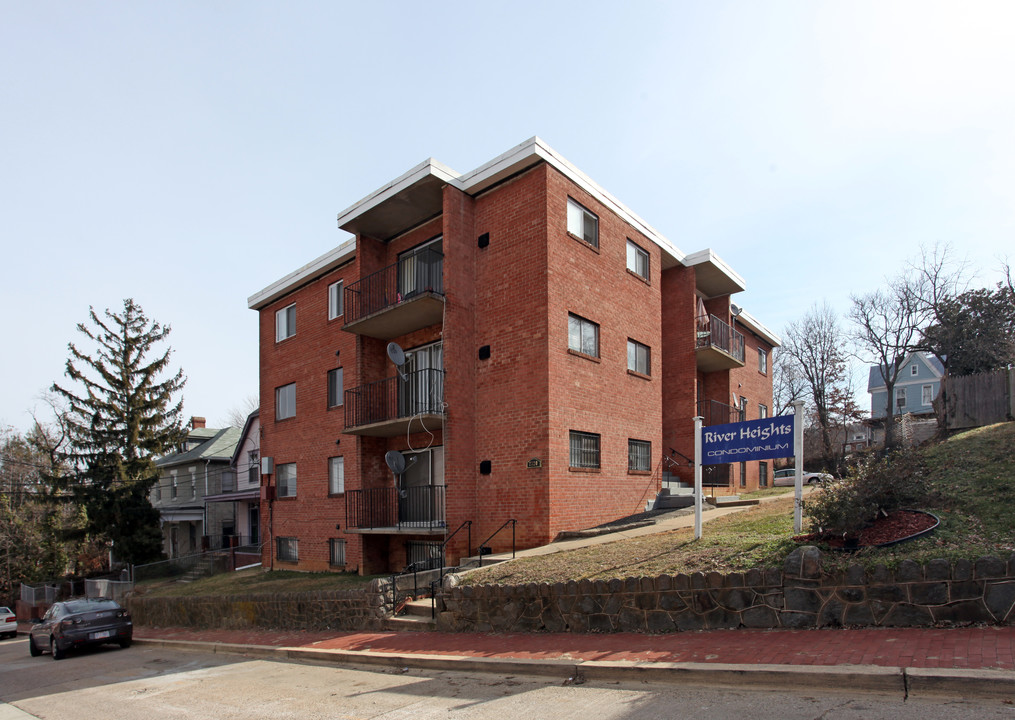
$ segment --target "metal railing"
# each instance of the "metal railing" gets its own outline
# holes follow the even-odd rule
[[[726,404],[713,400],[706,400],[697,402],[697,414],[703,418],[703,426],[719,425],[737,422],[741,422],[746,420],[746,412],[739,407]]]
[[[131,581],[120,581],[108,579],[89,579],[85,581],[85,597],[90,598],[110,598],[121,604],[124,604],[128,595],[134,588],[134,583]]]
[[[350,324],[379,311],[395,306],[426,292],[443,295],[443,254],[432,248],[425,249],[403,256],[397,262],[359,280],[344,289],[344,304],[345,324]]]
[[[445,486],[420,486],[400,489],[393,487],[350,490],[346,494],[346,527],[363,529],[386,528],[411,529],[440,528],[446,526],[445,507]]]
[[[696,348],[711,347],[721,350],[741,363],[745,362],[745,353],[744,336],[729,325],[714,315],[710,315],[708,325],[699,324],[696,340]]]
[[[259,564],[263,545],[255,544],[211,551],[145,564],[131,566],[131,577],[134,583],[160,579],[173,580],[190,580],[231,571],[243,566]],[[254,560],[254,562],[245,562],[245,560]]]
[[[483,556],[490,553],[490,549],[486,544],[498,534],[509,524],[512,526],[512,558],[515,558],[516,546],[516,529],[517,519],[509,519],[503,523],[500,527],[478,546],[479,567],[482,567]]]
[[[344,395],[345,427],[350,428],[425,414],[438,415],[444,414],[444,370],[425,369],[406,373],[404,378],[397,376],[347,390]]]

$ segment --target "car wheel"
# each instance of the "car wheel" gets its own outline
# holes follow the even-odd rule
[[[132,639],[125,639],[127,640],[122,640],[118,641],[118,643],[121,649],[125,649],[130,647],[132,643]]]
[[[29,645],[30,655],[33,657],[37,657],[41,655],[41,651],[38,647],[34,639],[29,635]]]
[[[55,638],[51,637],[50,640],[50,651],[52,655],[54,660],[62,660],[65,656],[65,651],[61,650],[57,645],[55,641]]]

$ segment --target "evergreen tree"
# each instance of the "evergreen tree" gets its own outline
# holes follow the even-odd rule
[[[65,387],[54,383],[52,390],[68,404],[65,419],[68,443],[62,452],[69,471],[60,480],[86,512],[85,531],[94,538],[99,537],[112,541],[114,556],[127,563],[142,563],[161,557],[159,514],[147,499],[159,476],[153,460],[176,447],[185,436],[181,424],[182,400],[177,397],[186,381],[181,370],[168,376],[171,349],[158,350],[172,329],[149,320],[133,299],[125,299],[122,314],[106,310],[104,320],[90,307],[89,322],[76,327],[96,348],[90,356],[70,342],[65,374],[75,384]]]

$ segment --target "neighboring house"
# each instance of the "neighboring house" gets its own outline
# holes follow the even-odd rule
[[[895,417],[908,414],[917,415],[930,415],[934,413],[933,402],[939,391],[944,369],[939,360],[931,354],[923,352],[914,352],[906,357],[895,385],[893,403]],[[885,419],[888,399],[883,367],[870,367],[869,374],[868,391],[871,396],[871,420]]]
[[[181,557],[222,545],[222,537],[236,534],[227,508],[221,504],[205,505],[206,498],[220,494],[224,477],[231,475],[230,465],[240,434],[240,428],[209,429],[205,427],[205,418],[193,416],[187,437],[177,452],[156,460],[160,473],[159,481],[151,492],[151,504],[160,512],[165,554],[170,558]]]
[[[871,427],[866,423],[855,423],[850,425],[845,429],[842,446],[844,455],[846,455],[866,449],[872,445],[872,434]]]
[[[206,505],[222,504],[227,512],[223,514],[220,508],[216,508],[217,515],[223,518],[224,527],[232,530],[232,534],[222,532],[223,542],[233,546],[248,546],[261,544],[260,519],[260,479],[259,466],[260,426],[259,411],[255,410],[247,418],[230,461],[230,470],[222,475],[221,493],[205,497]]]
[[[535,137],[465,175],[429,159],[338,215],[338,226],[355,237],[293,271],[249,298],[248,305],[259,313],[263,562],[266,567],[383,573],[419,560],[455,563],[484,545],[496,552],[548,543],[562,531],[590,527],[644,510],[655,501],[665,473],[693,483],[693,418],[701,413],[708,424],[766,417],[772,406],[771,352],[780,340],[759,321],[732,304],[732,296],[746,289],[744,280],[708,248],[688,255]],[[748,462],[724,467],[726,492],[757,488],[771,477],[771,463]]]

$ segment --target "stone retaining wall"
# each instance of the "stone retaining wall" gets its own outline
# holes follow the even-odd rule
[[[1015,554],[1006,561],[987,556],[974,562],[935,560],[922,566],[908,559],[892,572],[881,565],[869,573],[859,565],[832,576],[821,573],[821,552],[815,547],[801,547],[788,556],[783,568],[727,574],[714,573],[514,586],[462,585],[446,589],[438,597],[438,629],[444,631],[520,632],[664,632],[728,628],[809,628],[847,626],[880,626],[903,627],[978,623],[1011,624],[1015,599]]]
[[[293,630],[381,630],[390,609],[386,599],[390,597],[389,582],[375,580],[366,588],[350,590],[291,594],[277,593],[254,594],[227,598],[217,597],[130,597],[127,603],[135,624],[145,626],[238,629],[259,628]]]

